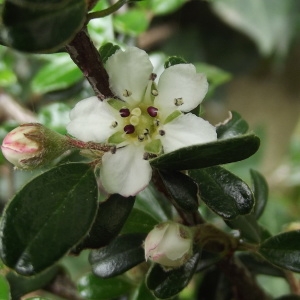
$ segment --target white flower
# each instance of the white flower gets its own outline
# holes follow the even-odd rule
[[[145,259],[158,263],[166,267],[179,267],[185,263],[192,256],[193,252],[193,234],[191,230],[187,227],[183,225],[173,222],[167,222],[157,225],[147,236],[144,244],[145,254]]]
[[[118,193],[124,196],[134,195],[146,187],[151,179],[152,171],[149,163],[144,153],[156,154],[167,153],[183,147],[210,142],[217,139],[215,127],[201,118],[189,113],[185,114],[199,105],[207,92],[208,84],[205,75],[196,73],[195,67],[191,64],[180,64],[169,67],[161,74],[157,85],[154,81],[153,67],[146,52],[131,46],[124,51],[119,50],[107,60],[106,65],[111,89],[119,99],[107,99],[101,102],[98,98],[93,97],[80,101],[70,113],[71,122],[67,126],[68,133],[85,142],[91,141],[101,143],[106,142],[117,144],[117,153],[105,153],[102,159],[102,164],[100,170],[100,179],[105,189],[110,193]]]

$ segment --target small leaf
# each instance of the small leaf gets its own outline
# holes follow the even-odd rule
[[[300,232],[298,229],[297,231],[293,231],[282,233],[278,235],[272,237],[264,241],[261,245],[258,252],[268,261],[273,264],[282,268],[290,270],[296,272],[300,272]]]
[[[79,242],[89,229],[94,219],[97,209],[97,185],[93,171],[89,165],[81,163],[61,165],[50,170],[35,178],[16,194],[6,209],[1,220],[0,228],[1,232],[0,249],[0,254],[2,259],[5,264],[20,274],[25,275],[32,275],[42,271],[52,265],[59,259],[65,255],[73,246]]]
[[[175,202],[178,207],[187,212],[193,212],[198,210],[198,195],[197,197],[198,189],[196,183],[191,178],[184,174],[180,172],[176,171],[160,170],[159,173],[162,180],[167,190],[172,198]]]
[[[120,49],[120,47],[111,43],[107,43],[103,45],[102,45],[99,50],[101,58],[103,63],[105,63],[109,57],[115,53],[116,51]]]
[[[123,295],[127,295],[129,293],[131,286],[128,282],[120,278],[116,278],[104,279],[97,277],[92,274],[87,274],[79,279],[77,285],[80,295],[83,299],[92,300],[98,300],[115,299]]]
[[[166,299],[172,297],[176,295],[187,286],[194,273],[200,256],[199,254],[195,254],[186,264],[179,268],[174,270],[164,271],[160,265],[156,264],[149,270],[146,280],[146,284],[155,296],[160,299]]]
[[[249,214],[254,206],[254,198],[252,192],[245,182],[244,182],[239,178],[222,167],[217,166],[215,167],[189,171],[189,175],[199,184],[200,196],[207,206],[223,218],[228,219],[233,219],[240,215]]]
[[[172,56],[170,57],[165,61],[164,68],[166,69],[172,66],[179,64],[187,64],[187,61],[184,59],[180,57],[176,56]]]
[[[266,179],[258,172],[254,170],[250,170],[251,177],[253,182],[253,186],[254,196],[256,201],[254,209],[254,214],[257,220],[261,216],[264,211],[268,198],[268,185]]]
[[[78,253],[82,250],[87,248],[96,249],[108,245],[110,241],[114,239],[118,235],[127,219],[131,211],[135,201],[135,197],[131,197],[127,198],[122,196],[118,194],[113,194],[104,202],[99,203],[99,206],[95,220],[87,236],[76,248],[73,252]]]
[[[154,167],[161,169],[176,170],[183,170],[196,169],[208,167],[242,160],[247,158],[254,154],[259,149],[260,141],[258,137],[252,134],[248,134],[228,139],[220,140],[214,142],[182,148],[160,156],[154,159],[150,160],[150,164]]]
[[[82,27],[84,23],[86,15],[86,1],[82,0],[70,0],[52,1],[47,5],[44,0],[26,1],[26,4],[20,1],[6,0],[4,3],[2,19],[4,25],[1,31],[1,40],[8,46],[21,51],[30,52],[53,52],[68,43]]]
[[[147,213],[135,208],[133,208],[122,229],[122,234],[133,233],[147,233],[151,231],[158,222],[158,221],[153,218]]]
[[[141,233],[139,234],[130,234],[122,235],[113,240],[107,247],[96,250],[91,251],[90,256],[90,262],[92,266],[94,274],[102,278],[107,278],[115,276],[121,274],[126,271],[138,264],[144,261],[144,250],[142,246],[144,241],[146,237],[146,234]]]
[[[3,300],[9,300],[11,299],[10,294],[10,288],[8,283],[5,277],[1,275],[0,276],[0,299]]]
[[[225,139],[244,134],[248,131],[249,127],[246,121],[243,119],[241,117],[237,112],[231,111],[233,112],[229,112],[230,116],[228,120],[227,119],[225,124],[221,124],[217,126],[217,133],[218,139]]]

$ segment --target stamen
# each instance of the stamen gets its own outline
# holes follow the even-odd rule
[[[154,122],[155,126],[159,126],[160,124],[160,120],[159,119],[155,119]]]
[[[151,74],[149,79],[153,81],[156,79],[157,75],[158,74],[152,73]]]
[[[135,107],[137,108],[134,108],[131,112],[132,115],[136,116],[140,116],[141,114],[141,109],[139,107]]]
[[[135,127],[133,125],[129,124],[124,127],[124,131],[126,134],[130,134],[134,133],[135,129]]]
[[[166,135],[165,134],[165,131],[163,130],[159,130],[159,134],[162,136]]]
[[[145,136],[149,134],[149,129],[147,128],[145,128],[143,132],[143,133]]]
[[[140,135],[139,134],[138,139],[141,143],[145,138],[145,136],[143,135]]]
[[[132,92],[128,91],[130,90],[125,89],[123,93],[124,98],[125,97],[128,97],[132,95]]]
[[[130,110],[127,108],[123,108],[119,110],[120,116],[124,118],[129,116],[130,114]]]
[[[130,119],[130,124],[134,126],[138,125],[139,123],[139,117],[135,116],[132,116]]]
[[[180,106],[184,104],[184,102],[182,98],[176,98],[174,99],[174,103],[176,106]]]
[[[158,91],[154,89],[154,90],[151,91],[151,94],[154,96],[158,96]]]
[[[114,121],[113,123],[112,121],[111,128],[116,128],[118,126],[118,122],[117,121]]]
[[[147,110],[148,114],[152,117],[156,117],[158,112],[158,109],[152,106],[148,107]]]

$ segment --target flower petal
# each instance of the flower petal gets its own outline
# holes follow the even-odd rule
[[[160,137],[164,148],[164,153],[168,153],[183,147],[186,147],[197,144],[201,144],[211,142],[216,140],[217,136],[215,127],[205,120],[190,113],[178,117],[172,121],[164,125],[163,130],[165,131],[165,135]]]
[[[111,124],[116,120],[112,112],[112,108],[105,102],[100,100],[96,97],[91,97],[78,102],[76,105],[70,112],[70,120],[71,120],[67,126],[68,133],[77,138],[85,142],[91,141],[96,142],[105,142],[107,138],[115,132],[117,128],[112,128]]]
[[[130,104],[135,104],[139,103],[142,99],[149,80],[151,74],[153,70],[153,67],[146,52],[142,50],[135,47],[128,47],[125,51],[119,50],[109,58],[106,63],[106,69],[108,73],[109,77],[110,87],[113,92],[120,98]]]
[[[134,145],[129,145],[119,149],[115,154],[109,153],[105,153],[102,159],[102,165],[100,169],[100,179],[105,190],[109,193],[117,193],[126,197],[135,195],[147,186],[151,178],[152,170],[148,161],[143,159],[144,151],[143,147],[138,147]]]
[[[168,114],[174,110],[177,109],[184,112],[188,112],[198,106],[202,101],[207,92],[208,88],[207,80],[205,75],[200,73],[196,73],[195,65],[189,64],[179,64],[170,67],[165,70],[160,77],[158,84],[158,95],[155,99],[154,106],[158,107],[164,111],[168,111]],[[183,104],[176,106],[175,103],[175,99],[182,99]]]

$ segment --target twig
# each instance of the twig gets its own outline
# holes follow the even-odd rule
[[[300,295],[300,283],[299,281],[291,271],[284,271],[285,277],[290,287],[291,292],[296,295]]]

